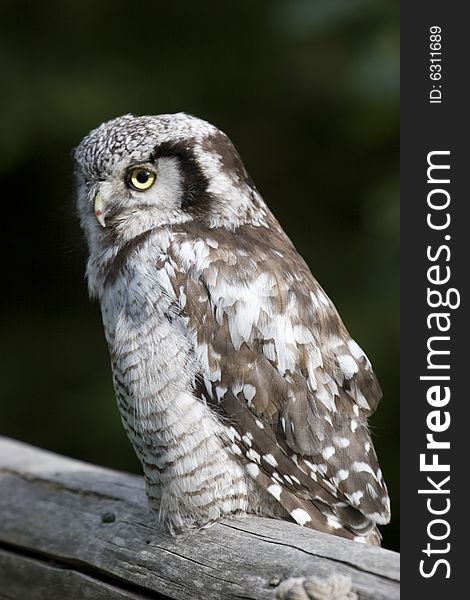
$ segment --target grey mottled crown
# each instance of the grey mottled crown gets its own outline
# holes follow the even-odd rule
[[[99,179],[111,171],[114,164],[125,158],[138,161],[146,161],[156,146],[164,142],[172,141],[176,142],[190,138],[197,142],[209,135],[216,133],[218,129],[209,123],[203,120],[184,113],[178,113],[155,116],[136,116],[129,114],[113,119],[102,124],[87,135],[76,149],[74,155],[78,171],[88,177]]]

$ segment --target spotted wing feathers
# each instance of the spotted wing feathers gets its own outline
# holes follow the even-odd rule
[[[334,307],[277,223],[273,222],[268,239],[260,237],[255,227],[247,226],[235,234],[214,230],[180,231],[180,242],[173,245],[172,254],[173,285],[179,299],[182,325],[191,338],[196,356],[201,368],[195,391],[217,411],[230,427],[232,452],[245,462],[247,471],[279,504],[279,508],[300,524],[350,537],[369,537],[369,541],[379,540],[375,526],[389,520],[389,500],[367,426],[367,418],[376,408],[381,392],[368,360],[357,344],[351,339]]]

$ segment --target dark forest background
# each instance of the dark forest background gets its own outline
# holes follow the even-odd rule
[[[398,314],[398,93],[398,0],[320,0],[209,2],[125,2],[121,0],[18,2],[2,1],[0,41],[1,54],[0,131],[3,260],[2,269],[0,433],[64,454],[119,469],[141,471],[124,434],[114,400],[108,358],[97,305],[88,302],[84,278],[85,249],[75,216],[71,150],[92,127],[122,113],[149,114],[185,111],[214,122],[232,138],[258,188],[341,313],[350,332],[369,355],[383,387],[384,398],[372,422],[374,439],[392,498],[393,522],[383,529],[385,547],[397,549],[399,525],[398,472],[399,453]]]

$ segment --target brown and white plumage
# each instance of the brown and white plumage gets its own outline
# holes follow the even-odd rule
[[[349,335],[335,309],[256,190],[229,138],[208,123],[184,114],[155,117],[120,117],[93,131],[77,148],[78,208],[90,249],[87,273],[91,295],[99,298],[111,357],[116,394],[125,428],[143,465],[150,502],[171,532],[198,526],[236,512],[255,512],[296,521],[300,524],[369,543],[379,543],[378,525],[389,521],[388,496],[367,427],[367,418],[375,409],[382,393],[367,358]],[[154,181],[146,190],[134,189],[130,179],[139,167],[154,175]]]

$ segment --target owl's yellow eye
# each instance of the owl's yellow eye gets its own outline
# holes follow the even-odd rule
[[[130,171],[128,180],[130,185],[137,191],[144,191],[150,188],[154,183],[156,177],[154,173],[145,169],[141,168],[136,168]]]

